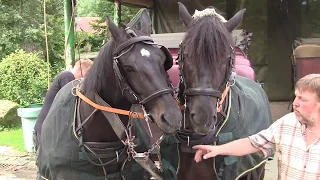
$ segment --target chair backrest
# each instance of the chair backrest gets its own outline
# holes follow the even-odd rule
[[[303,77],[306,75],[313,73],[320,73],[320,45],[314,44],[305,44],[299,46],[293,51],[293,55],[294,75],[294,82]]]
[[[303,44],[305,45],[301,45],[296,48],[293,52],[293,56],[296,58],[307,58],[320,57],[320,45],[312,44]]]

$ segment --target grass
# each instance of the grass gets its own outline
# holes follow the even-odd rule
[[[20,128],[16,128],[8,129],[6,128],[1,131],[0,129],[0,146],[9,146],[19,151],[25,152],[26,151],[24,148],[23,132],[21,126]]]

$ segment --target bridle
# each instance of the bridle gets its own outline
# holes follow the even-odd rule
[[[119,58],[129,52],[133,47],[136,43],[142,43],[150,45],[155,45],[163,47],[164,46],[154,43],[154,42],[151,37],[147,36],[137,36],[134,31],[132,31],[128,26],[126,29],[127,34],[131,37],[131,38],[126,41],[118,46],[115,51],[113,61],[113,69],[116,76],[121,89],[123,95],[125,95],[132,104],[138,104],[142,105],[142,106],[155,98],[165,94],[174,94],[173,90],[172,85],[169,84],[168,87],[165,87],[152,93],[148,96],[144,98],[140,97],[137,93],[135,93],[125,79],[122,73],[121,69],[122,69],[120,61],[119,63]],[[163,49],[160,50],[164,51]]]
[[[223,103],[224,103],[231,85],[232,87],[235,82],[233,71],[235,56],[234,48],[230,44],[231,53],[227,58],[229,62],[228,68],[225,74],[225,81],[222,86],[216,89],[214,88],[203,88],[199,87],[193,88],[188,87],[183,73],[184,63],[188,58],[188,56],[184,56],[184,51],[183,53],[185,47],[182,42],[179,49],[178,59],[180,74],[180,78],[178,87],[177,92],[177,99],[179,99],[180,105],[183,105],[183,125],[182,129],[178,131],[176,136],[179,140],[182,145],[181,150],[185,152],[195,152],[189,148],[193,146],[193,145],[202,144],[216,140],[214,136],[216,132],[216,127],[221,122],[218,122],[215,124],[213,129],[204,135],[199,134],[191,132],[186,129],[186,113],[188,109],[187,104],[187,98],[191,96],[208,96],[213,97],[217,99],[217,112],[221,114],[225,118],[225,114],[222,108]]]

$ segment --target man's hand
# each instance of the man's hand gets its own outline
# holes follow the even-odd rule
[[[197,149],[194,160],[197,162],[200,162],[202,159],[202,155],[204,160],[205,159],[206,159],[214,157],[218,155],[218,148],[219,148],[218,146],[206,145],[197,145],[192,147],[194,148],[192,149]]]
[[[218,155],[224,155],[241,156],[257,152],[261,151],[260,150],[260,149],[252,145],[252,144],[249,138],[242,138],[244,139],[240,139],[221,145],[214,146],[212,145],[197,145],[192,148],[197,150],[195,156],[194,160],[199,163],[202,159],[206,159],[214,157]]]

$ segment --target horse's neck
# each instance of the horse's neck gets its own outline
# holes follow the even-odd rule
[[[84,127],[84,129],[86,132],[84,135],[84,141],[101,142],[117,141],[119,140],[108,121],[99,109],[88,121]],[[96,94],[100,96],[104,101],[112,107],[125,110],[129,110],[132,104],[123,96],[121,91],[118,87],[118,83],[116,81],[116,86],[112,86],[112,83],[110,83],[110,86],[104,90],[101,90],[96,93],[88,92],[84,93],[85,96],[94,102],[97,102],[96,98]],[[93,112],[95,108],[83,101],[81,101],[80,106],[80,116],[82,122]],[[119,116],[124,125],[126,125],[128,121],[128,116]],[[102,103],[98,105],[103,105]]]

